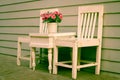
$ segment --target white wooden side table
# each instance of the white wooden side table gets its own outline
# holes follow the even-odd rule
[[[49,64],[48,69],[50,74],[52,71],[52,50],[54,47],[54,40],[55,38],[59,38],[60,35],[60,38],[65,37],[72,37],[76,35],[76,33],[74,32],[69,32],[67,33],[53,33],[49,34],[51,33],[47,34],[33,33],[31,33],[29,34],[30,38],[30,46],[31,50],[30,48],[31,52],[30,50],[31,60],[31,65],[34,71],[35,69],[36,64],[35,61],[35,48],[48,48],[48,60]]]

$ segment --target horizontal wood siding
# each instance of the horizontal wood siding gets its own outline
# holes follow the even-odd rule
[[[120,73],[120,69],[119,71],[120,65],[120,1],[118,0],[75,0],[64,0],[66,1],[56,0],[52,1],[46,0],[1,0],[0,3],[0,53],[4,54],[15,55],[16,55],[17,51],[17,37],[20,36],[28,36],[29,33],[39,32],[39,12],[41,9],[58,8],[63,15],[63,21],[59,24],[58,31],[61,32],[72,32],[77,31],[77,28],[78,6],[87,5],[103,4],[104,6],[104,20],[103,33],[102,52],[101,71],[112,73],[117,75],[118,74]],[[27,44],[23,44],[23,52],[29,54],[29,45]]]

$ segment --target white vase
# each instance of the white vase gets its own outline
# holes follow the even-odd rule
[[[57,31],[57,23],[47,23],[48,31],[48,33],[56,33]]]

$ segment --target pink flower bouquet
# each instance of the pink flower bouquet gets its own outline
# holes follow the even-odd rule
[[[52,12],[47,12],[40,15],[42,18],[43,22],[52,23],[54,22],[59,23],[62,21],[63,16],[60,12],[56,11]]]

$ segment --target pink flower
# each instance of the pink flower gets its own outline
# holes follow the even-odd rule
[[[57,17],[53,14],[52,16],[51,14],[51,18],[54,19]]]
[[[60,19],[64,18],[63,17],[61,13],[59,15]]]
[[[56,11],[52,14],[58,15],[59,13],[60,12]]]
[[[48,12],[41,14],[40,15],[41,19],[42,17],[43,22],[56,22],[60,23],[63,17],[61,13],[57,11],[53,11],[55,12]]]

